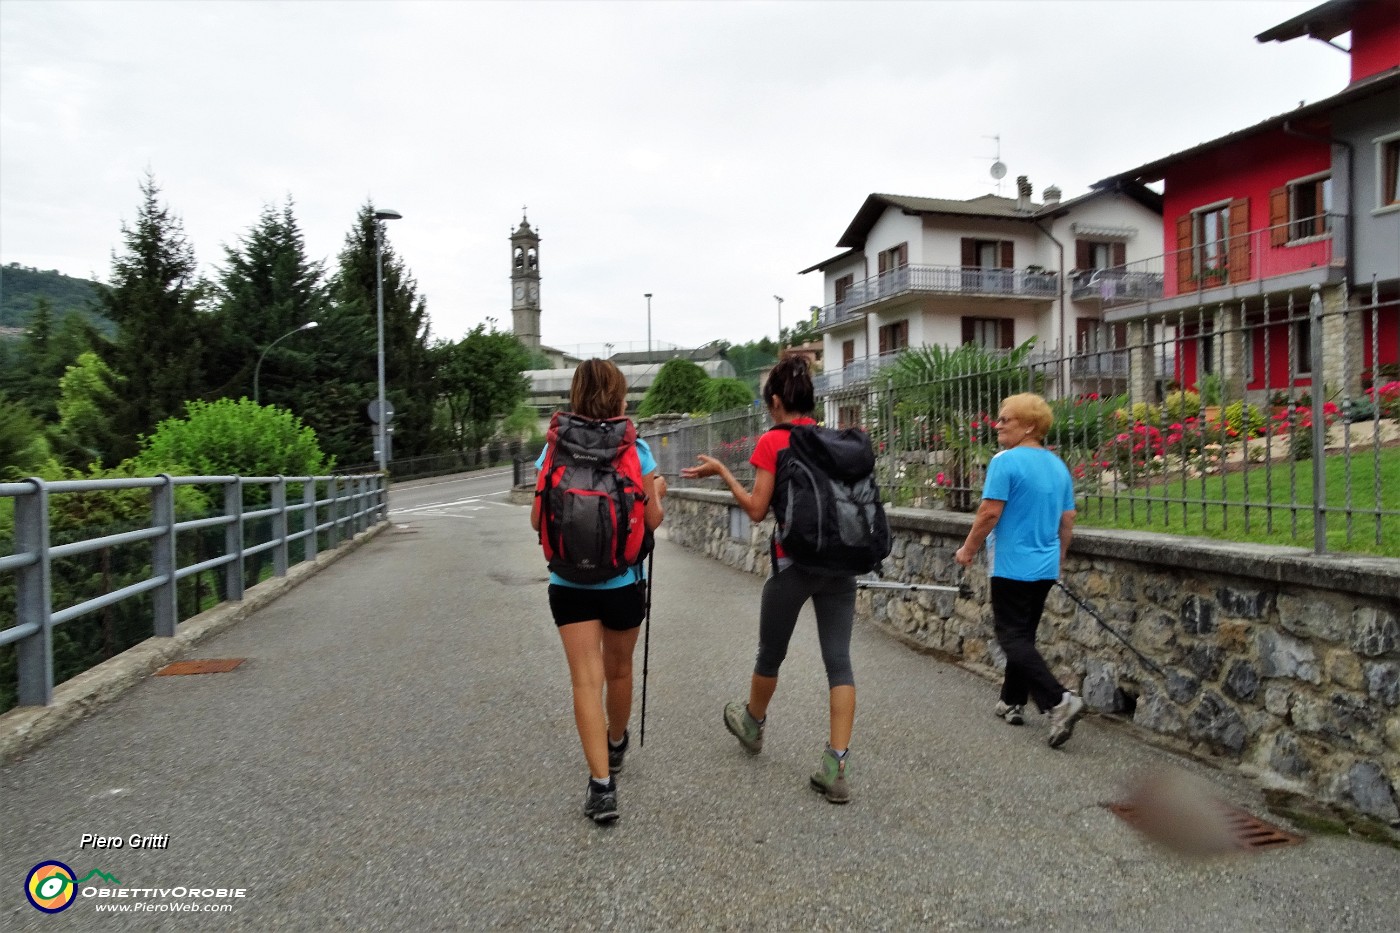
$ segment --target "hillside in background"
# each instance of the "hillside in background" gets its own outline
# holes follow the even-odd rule
[[[53,318],[55,325],[70,313],[80,313],[97,327],[101,332],[110,337],[115,329],[98,311],[101,285],[92,281],[68,276],[54,270],[44,271],[11,263],[0,267],[0,327],[17,333],[26,327],[33,313],[36,300],[42,297],[49,300],[53,308]]]

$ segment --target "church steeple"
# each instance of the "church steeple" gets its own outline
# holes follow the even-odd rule
[[[539,235],[530,225],[523,207],[520,226],[511,232],[512,264],[511,268],[513,332],[527,349],[538,350],[541,343],[539,284]]]

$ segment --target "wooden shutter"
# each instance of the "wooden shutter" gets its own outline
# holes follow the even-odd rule
[[[903,267],[908,265],[908,241],[901,243],[897,249],[897,267]]]
[[[1282,186],[1269,191],[1269,210],[1270,242],[1273,247],[1284,246],[1288,241],[1288,191],[1287,186]]]
[[[1009,269],[1014,268],[1014,243],[1011,241],[1001,241],[1000,246],[1000,268]]]
[[[895,327],[896,340],[892,341],[895,345],[892,349],[902,349],[907,348],[909,344],[908,337],[909,322],[906,320],[898,323]]]
[[[1228,277],[1231,283],[1245,281],[1251,278],[1251,255],[1248,198],[1232,200],[1229,209]]]
[[[1014,320],[1010,318],[1002,318],[999,322],[998,332],[1000,349],[1012,349],[1014,346]]]
[[[881,326],[878,330],[878,338],[879,342],[878,351],[881,356],[885,355],[889,349],[889,328],[886,326]]]
[[[1111,263],[1114,268],[1122,269],[1126,264],[1126,244],[1121,242],[1116,242],[1111,244]]]
[[[1082,270],[1086,270],[1092,268],[1092,245],[1090,241],[1080,239],[1076,239],[1075,244],[1075,268]]]
[[[847,368],[853,365],[855,349],[855,340],[848,340],[843,342],[842,347],[842,369]]]
[[[887,271],[888,253],[887,251],[881,251],[878,255],[878,273],[882,274]]]
[[[962,332],[962,343],[967,344],[973,342],[975,335],[975,329],[974,318],[964,316],[961,318]]]
[[[971,238],[961,238],[961,265],[965,268],[973,268],[978,266],[976,245],[976,241]]]
[[[1178,291],[1187,291],[1195,288],[1192,280],[1193,270],[1193,235],[1194,217],[1188,213],[1179,217],[1176,222],[1176,249],[1177,285]]]

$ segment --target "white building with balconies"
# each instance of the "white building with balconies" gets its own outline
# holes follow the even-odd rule
[[[846,251],[801,271],[824,274],[824,303],[819,316],[826,367],[816,386],[820,395],[863,384],[907,346],[978,344],[991,349],[1010,349],[1035,336],[1038,356],[1083,352],[1095,378],[1112,377],[1113,356],[1094,352],[1123,342],[1108,339],[1103,310],[1128,293],[1160,294],[1161,277],[1138,279],[1124,274],[1129,264],[1160,251],[1161,196],[1141,184],[1127,183],[1062,202],[1058,188],[1046,188],[1042,203],[1033,203],[1031,184],[1019,177],[1017,198],[987,195],[965,201],[871,193],[836,244]]]

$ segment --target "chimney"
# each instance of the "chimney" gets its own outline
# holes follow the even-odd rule
[[[1016,210],[1021,211],[1031,211],[1031,198],[1033,190],[1027,176],[1023,175],[1017,177],[1017,186],[1018,196],[1016,206]]]
[[[1044,206],[1050,206],[1060,203],[1062,192],[1057,186],[1051,185],[1044,190],[1043,197]]]

